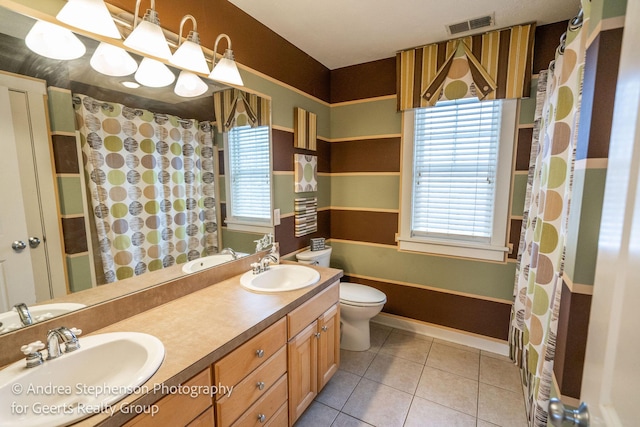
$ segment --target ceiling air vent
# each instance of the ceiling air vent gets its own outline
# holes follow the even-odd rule
[[[453,35],[482,28],[489,27],[494,25],[494,13],[483,17],[472,19],[458,23],[447,25],[446,27],[449,33],[449,34]]]

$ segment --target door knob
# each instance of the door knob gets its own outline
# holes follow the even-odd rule
[[[29,246],[32,248],[36,248],[40,245],[41,241],[38,237],[30,237],[29,240]]]
[[[14,241],[11,246],[13,250],[17,252],[21,252],[23,250],[27,247],[26,243],[23,241]]]
[[[579,427],[589,427],[589,413],[587,405],[583,402],[576,410],[566,409],[560,400],[556,398],[551,398],[549,402],[549,420],[552,425],[558,427],[562,426],[564,421],[568,421]]]

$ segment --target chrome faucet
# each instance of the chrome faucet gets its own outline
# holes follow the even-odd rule
[[[26,304],[24,303],[20,303],[13,305],[16,310],[23,326],[28,326],[33,324],[34,323],[28,308]]]
[[[250,264],[253,270],[253,274],[258,274],[268,270],[271,264],[280,264],[279,242],[271,242],[271,249],[268,254],[267,254],[256,263]]]
[[[220,254],[229,254],[231,255],[233,260],[239,259],[238,258],[237,252],[232,249],[233,248],[228,247],[221,250]]]
[[[83,332],[80,329],[74,328],[59,327],[48,331],[47,336],[46,343],[48,356],[47,360],[55,359],[63,354],[62,349],[62,344],[66,345],[64,353],[68,353],[76,350],[80,348],[80,343],[77,337]]]

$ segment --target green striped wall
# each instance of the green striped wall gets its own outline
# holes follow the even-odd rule
[[[60,132],[65,133],[75,133],[75,115],[72,105],[72,96],[69,90],[55,88],[48,88],[48,102],[50,125],[52,133]],[[79,175],[66,175],[57,177],[58,191],[61,215],[65,216],[70,215],[77,216],[85,214],[85,207],[83,203],[81,179]],[[71,256],[66,253],[67,277],[70,291],[75,292],[93,287],[92,286],[90,260],[89,253]]]
[[[626,0],[592,0],[589,2],[590,6],[590,15],[589,36],[593,35],[602,21],[611,18],[622,17],[626,14],[627,2]]]
[[[604,191],[607,168],[576,168],[574,175],[572,200],[567,241],[567,245],[565,265],[565,273],[574,283],[586,285],[594,285],[595,271],[601,215],[604,198]]]
[[[332,106],[331,111],[331,139],[336,139],[369,137],[367,136],[398,135],[401,133],[401,114],[396,111],[396,97],[387,97],[367,102],[350,103],[343,105]]]

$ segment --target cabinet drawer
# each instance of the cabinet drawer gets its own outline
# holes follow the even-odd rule
[[[272,419],[287,400],[287,376],[283,375],[270,390],[253,404],[244,414],[240,419],[233,424],[233,427],[263,426],[271,421]]]
[[[288,339],[292,338],[314,321],[328,309],[339,301],[339,282],[336,282],[291,312],[287,315],[288,323]]]
[[[215,427],[214,414],[213,408],[210,408],[202,414],[188,425],[188,427]]]
[[[286,342],[286,320],[283,318],[230,353],[214,365],[214,373],[216,383],[229,387],[235,385],[248,374],[278,351]]]
[[[124,425],[128,427],[131,426],[141,427],[146,426],[169,425],[186,425],[193,420],[206,409],[211,406],[212,400],[211,396],[206,393],[200,393],[195,397],[186,394],[175,394],[167,395],[157,402],[158,411],[155,415],[147,414],[141,414]],[[199,387],[202,389],[210,389],[211,383],[211,378],[210,369],[209,367],[186,382],[182,387]]]
[[[286,372],[287,362],[287,357],[286,348],[284,345],[279,351],[234,387],[230,395],[223,395],[216,403],[216,418],[218,427],[225,427],[230,425],[254,402],[263,395],[267,393],[277,380]]]
[[[270,421],[266,425],[265,427],[288,427],[288,411],[287,402],[285,402],[277,411],[272,417]]]

